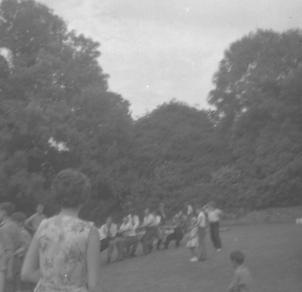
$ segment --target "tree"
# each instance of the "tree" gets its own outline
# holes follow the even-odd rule
[[[302,93],[301,82],[298,82],[302,72],[302,54],[301,50],[302,34],[298,29],[281,33],[260,30],[245,37],[231,45],[220,64],[218,72],[214,76],[215,89],[209,94],[209,102],[216,107],[216,123],[227,133],[229,144],[233,151],[233,165],[240,169],[245,179],[242,183],[243,187],[253,198],[248,204],[254,207],[280,205],[288,205],[294,202],[301,203],[301,185],[298,181],[301,174],[301,147],[302,135],[301,131]]]
[[[45,6],[34,1],[3,0],[0,5],[1,18],[0,31],[0,46],[11,52],[11,64],[4,58],[0,58],[1,73],[0,78],[0,121],[0,134],[2,138],[0,148],[0,186],[3,199],[10,199],[26,211],[33,207],[34,200],[45,200],[53,175],[62,168],[73,167],[81,169],[91,176],[94,192],[97,193],[97,179],[102,178],[112,191],[112,196],[118,198],[117,184],[111,176],[112,172],[117,177],[126,152],[130,133],[131,119],[127,102],[119,95],[108,91],[107,78],[99,64],[99,44],[73,31],[68,30],[64,21]],[[22,204],[26,201],[27,205]]]

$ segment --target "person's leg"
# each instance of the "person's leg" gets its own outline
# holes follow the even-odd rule
[[[131,237],[131,239],[129,251],[129,255],[130,257],[134,257],[135,256],[138,244],[138,240],[136,236],[132,236],[134,237]]]
[[[220,230],[219,222],[215,222],[214,224],[213,222],[213,231],[214,235],[215,247],[217,250],[220,250],[222,245],[221,246]]]
[[[215,223],[213,222],[212,221],[209,225],[210,232],[210,236],[212,244],[213,244],[214,248],[216,248],[215,235]]]
[[[180,245],[180,243],[183,238],[183,233],[181,229],[182,228],[177,228],[175,231],[175,246],[178,248]]]
[[[205,240],[206,232],[205,228],[199,228],[198,233],[199,255],[199,260],[201,260],[201,261],[206,259],[206,247]]]
[[[164,248],[167,249],[168,249],[170,243],[173,239],[174,233],[169,234],[166,238],[166,239],[164,243]]]

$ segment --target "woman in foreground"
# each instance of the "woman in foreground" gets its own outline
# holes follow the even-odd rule
[[[99,292],[98,281],[99,275],[99,237],[97,229],[89,223],[78,218],[79,211],[84,202],[89,196],[90,184],[88,178],[80,172],[70,169],[60,171],[53,182],[52,190],[56,200],[61,205],[61,210],[59,214],[43,221],[40,225],[33,239],[26,256],[21,273],[23,280],[37,283],[35,292]]]

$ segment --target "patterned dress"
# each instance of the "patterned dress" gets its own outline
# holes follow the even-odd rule
[[[87,292],[87,272],[86,257],[88,238],[89,233],[92,227],[91,223],[83,221],[77,218],[65,215],[58,215],[49,219],[43,220],[39,227],[36,235],[39,242],[39,258],[41,274],[41,278],[36,287],[34,292]]]

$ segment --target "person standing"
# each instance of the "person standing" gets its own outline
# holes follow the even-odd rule
[[[199,250],[199,255],[198,259],[199,261],[203,261],[206,260],[206,245],[205,241],[206,235],[206,216],[204,211],[202,208],[198,208],[197,211],[197,222],[198,232]]]
[[[2,233],[3,241],[3,245],[6,256],[6,268],[5,291],[8,292],[16,292],[16,287],[17,281],[15,277],[16,276],[15,269],[16,261],[15,263],[16,257],[16,251],[21,247],[22,243],[20,229],[17,223],[12,220],[11,216],[14,210],[14,205],[8,201],[4,203],[0,204],[0,217],[1,223],[0,232]]]
[[[100,242],[97,228],[92,224],[79,218],[79,213],[81,208],[90,195],[90,183],[87,177],[82,173],[76,170],[70,169],[66,169],[59,172],[56,176],[52,184],[52,188],[55,199],[61,207],[61,211],[56,215],[50,218],[43,220],[35,234],[25,258],[21,273],[22,280],[37,283],[35,292],[97,292],[101,291],[98,285],[100,273],[99,271],[100,257]]]
[[[211,202],[207,204],[206,210],[208,218],[209,223],[210,233],[211,240],[215,249],[219,252],[221,251],[222,247],[222,245],[220,235],[220,220],[222,213],[222,211],[215,206],[217,205],[213,202]]]
[[[44,212],[44,207],[42,204],[38,204],[36,209],[36,213],[35,213],[31,216],[25,221],[25,227],[30,231],[32,235],[35,233],[38,228],[40,224],[46,217],[43,212]]]
[[[198,261],[197,250],[199,246],[198,229],[197,218],[193,216],[190,220],[190,224],[188,230],[189,228],[187,235],[186,234],[187,241],[186,245],[189,249],[191,254],[190,262],[196,262]]]

